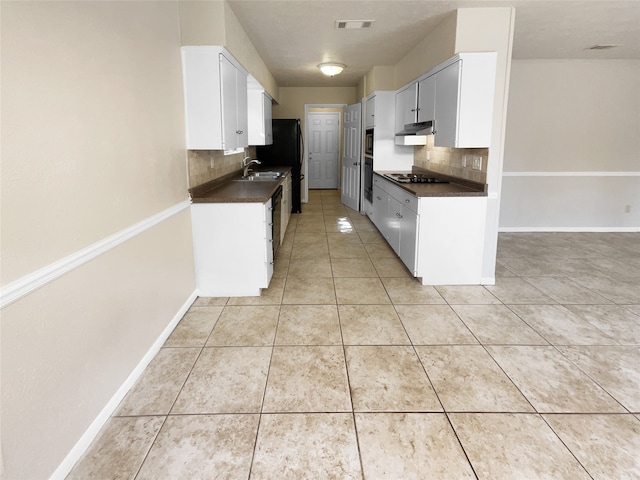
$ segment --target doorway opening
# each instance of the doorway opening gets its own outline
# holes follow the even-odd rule
[[[332,111],[311,111],[307,113],[308,177],[307,175],[309,189],[337,189],[339,185],[339,171],[341,144],[341,120],[342,112]]]

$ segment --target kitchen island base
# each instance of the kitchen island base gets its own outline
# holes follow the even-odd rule
[[[373,180],[373,200],[370,217],[380,232],[414,277],[418,278],[423,285],[479,285],[483,283],[482,273],[487,197],[452,185],[444,187],[449,191],[437,192],[440,183],[421,188],[425,195],[419,197],[376,172]],[[430,189],[435,191],[432,195],[427,195]]]

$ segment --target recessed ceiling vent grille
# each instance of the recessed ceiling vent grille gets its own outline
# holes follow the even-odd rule
[[[615,48],[621,46],[620,44],[598,44],[587,48],[587,50],[606,50]]]
[[[371,28],[375,20],[337,20],[335,25],[337,29],[362,29]]]

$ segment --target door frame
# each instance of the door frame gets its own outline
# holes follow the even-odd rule
[[[302,191],[302,203],[308,203],[308,191],[309,191],[307,179],[308,179],[308,146],[307,141],[310,137],[308,123],[308,115],[311,108],[341,108],[340,117],[341,127],[344,120],[344,108],[348,104],[304,104],[304,132],[305,146],[303,158],[304,173],[305,177],[303,182]],[[341,183],[342,151],[343,147],[342,132],[340,127],[339,130],[339,135],[338,176],[338,185],[340,189]]]

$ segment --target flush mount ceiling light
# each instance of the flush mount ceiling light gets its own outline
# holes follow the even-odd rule
[[[345,67],[345,65],[338,63],[323,63],[318,65],[323,74],[332,77],[341,73]]]

